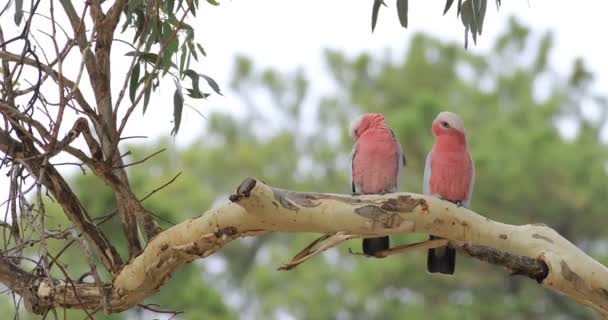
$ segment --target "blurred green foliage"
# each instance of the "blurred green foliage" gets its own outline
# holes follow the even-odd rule
[[[582,61],[574,61],[569,75],[560,74],[549,63],[553,40],[551,34],[537,35],[512,19],[508,29],[486,56],[462,50],[461,44],[443,42],[419,33],[414,36],[405,55],[395,58],[364,55],[349,57],[334,50],[326,50],[327,67],[334,86],[329,93],[313,94],[310,89],[314,83],[302,69],[290,72],[258,69],[248,58],[238,57],[231,86],[248,108],[245,116],[237,117],[219,113],[209,116],[207,131],[187,147],[178,149],[167,138],[149,145],[130,145],[131,159],[140,159],[163,147],[168,149],[141,165],[129,169],[130,179],[136,193],[143,196],[181,172],[179,179],[143,202],[164,221],[180,222],[224,201],[244,177],[255,176],[274,186],[298,190],[349,193],[349,155],[351,144],[345,130],[350,119],[363,112],[382,112],[402,142],[408,164],[401,190],[420,192],[425,155],[433,144],[429,125],[437,113],[445,109],[460,113],[466,125],[477,174],[472,209],[491,218],[513,224],[543,222],[554,228],[602,262],[608,262],[608,246],[602,216],[608,191],[605,187],[607,150],[600,136],[606,122],[606,100],[590,89],[594,78]],[[318,235],[274,234],[231,243],[213,257],[183,266],[160,292],[145,302],[184,312],[178,319],[278,319],[287,314],[299,319],[599,319],[593,312],[526,279],[508,275],[503,269],[459,256],[456,273],[453,277],[426,274],[424,251],[380,260],[348,255],[347,248],[359,249],[360,241],[348,242],[286,273],[275,270]],[[112,193],[90,174],[74,176],[70,183],[94,216],[103,216],[114,209]],[[61,256],[71,272],[86,272],[86,265],[76,245]],[[125,252],[121,228],[116,217],[103,226],[110,239]],[[51,207],[52,214],[47,220],[49,229],[68,224],[57,209]],[[147,312],[133,311],[111,319],[147,319],[159,316]],[[424,239],[424,235],[392,236],[392,244]],[[50,243],[50,250],[56,253],[66,243],[57,241]],[[84,318],[83,312],[69,312],[70,318]]]

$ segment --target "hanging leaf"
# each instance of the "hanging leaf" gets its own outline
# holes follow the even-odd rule
[[[199,86],[199,74],[194,71],[194,70],[189,69],[185,71],[184,70],[184,75],[189,77],[191,79],[192,85],[192,92],[194,92],[189,95],[194,98],[199,98],[197,97],[201,96]]]
[[[458,0],[457,11],[457,17],[459,17],[461,13],[462,5],[462,0]]]
[[[193,1],[186,1],[189,9],[193,16],[196,17],[196,8],[195,8],[193,3],[191,2]]]
[[[203,47],[198,43],[196,44],[199,50],[203,56],[206,56],[206,53]]]
[[[173,14],[174,8],[174,0],[167,0],[165,3],[165,11],[168,15],[173,16],[174,16],[174,12]]]
[[[477,36],[481,35],[487,4],[487,0],[467,0],[462,3],[461,12],[461,20],[465,28],[466,35],[465,36],[465,48],[469,47],[468,46],[468,33],[470,32],[474,43],[476,44]]]
[[[401,23],[402,27],[407,28],[408,22],[408,0],[397,0],[397,10],[400,23]]]
[[[176,84],[176,89],[174,93],[173,101],[174,105],[174,126],[171,133],[172,135],[176,135],[178,132],[180,127],[183,107],[184,100],[183,96],[181,92],[181,89],[177,83]]]
[[[177,69],[177,65],[176,64],[172,62],[172,58],[175,53],[177,52],[179,45],[179,41],[177,36],[172,38],[172,39],[164,50],[163,53],[162,64],[164,68],[164,72],[166,73],[169,69],[169,68],[173,66]]]
[[[19,26],[22,20],[23,16],[23,0],[15,0],[15,8],[14,21],[17,26]]]
[[[481,35],[485,16],[486,12],[487,2],[487,0],[476,0],[478,1],[476,17],[476,20],[478,24],[477,29],[479,35]]]
[[[132,42],[135,43],[141,34],[144,29],[144,25],[143,20],[144,22],[145,18],[143,11],[139,10],[135,12],[136,17],[136,21],[135,23],[136,27],[136,31]],[[127,26],[125,25],[123,28],[122,32],[124,32],[125,31]]]
[[[215,80],[208,76],[203,74],[198,74],[205,79],[210,87],[218,94],[223,96],[223,94],[222,94],[218,84],[217,84]]]
[[[197,55],[195,47],[193,43],[191,42],[186,42],[192,56],[194,57],[195,61],[198,61],[198,55]]]
[[[446,3],[443,14],[444,15],[448,12],[453,3],[454,0],[447,0]]]
[[[129,87],[129,95],[131,103],[133,103],[135,99],[135,95],[139,82],[140,64],[136,61],[135,65],[133,68],[131,75]]]
[[[474,44],[476,44],[477,35],[478,31],[477,13],[477,9],[478,5],[477,0],[468,0],[470,3],[471,8],[470,9],[471,22],[470,29],[471,31]]]
[[[158,58],[158,54],[149,52],[142,52],[132,51],[127,53],[126,52],[125,56],[135,56],[139,57],[143,60],[155,66]],[[173,62],[169,61],[171,66],[177,69],[178,67]]]
[[[148,37],[145,43],[144,50],[146,52],[150,51],[152,45],[159,42],[160,36],[162,29],[157,18],[153,16],[149,18],[148,27],[150,30],[149,32],[144,31],[141,36],[145,39],[146,35]]]
[[[186,67],[185,64],[187,53],[187,46],[183,45],[182,45],[180,58],[179,69],[180,73],[184,73],[183,72]]]
[[[150,100],[151,92],[153,85],[151,79],[150,82],[144,89],[144,97],[143,114],[145,114],[146,110]],[[150,75],[147,71],[143,79],[144,84],[145,83],[147,82],[148,77],[151,77],[151,73]]]
[[[383,4],[383,0],[374,0],[372,11],[372,32],[374,31],[377,21],[379,11],[380,7]]]
[[[195,99],[199,99],[203,98],[205,99],[211,95],[208,93],[203,93],[199,91],[196,92],[192,89],[186,89],[187,93],[188,91],[188,96]]]

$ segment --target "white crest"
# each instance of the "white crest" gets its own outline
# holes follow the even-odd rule
[[[360,125],[363,119],[367,114],[363,114],[352,121],[349,127],[349,136],[354,140],[356,140],[357,139],[356,132]]]
[[[466,132],[463,121],[461,119],[458,115],[452,112],[447,111],[443,111],[437,116],[436,121],[446,121],[450,126],[451,127],[461,132],[466,135]]]

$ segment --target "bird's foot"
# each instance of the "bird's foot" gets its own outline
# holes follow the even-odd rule
[[[351,196],[356,196],[363,195],[363,193],[357,192],[353,192],[352,191]]]
[[[454,204],[458,207],[463,207],[463,201],[459,200],[455,201],[445,198],[440,195],[437,194],[433,194],[432,196],[444,201],[448,201]]]
[[[432,196],[441,200],[446,200],[445,198],[438,194],[433,194]]]
[[[461,201],[450,201],[453,203],[458,207],[463,207],[463,202]]]

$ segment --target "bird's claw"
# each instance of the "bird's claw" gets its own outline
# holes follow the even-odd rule
[[[464,206],[463,201],[459,200],[457,201],[453,201],[445,198],[440,195],[435,194],[431,196],[439,199],[443,201],[448,201],[454,204],[458,207],[462,207]]]

